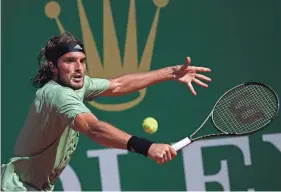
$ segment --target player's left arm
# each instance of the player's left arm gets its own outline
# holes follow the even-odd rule
[[[116,96],[123,95],[140,90],[146,87],[150,86],[154,84],[173,79],[173,68],[171,67],[168,67],[164,68],[152,71],[136,73],[131,73],[123,75],[113,78],[109,79],[110,83],[110,85],[108,89],[102,93],[101,94],[101,95],[106,96]]]
[[[208,72],[212,71],[208,68],[202,67],[190,66],[191,59],[187,57],[186,63],[183,65],[170,66],[156,70],[145,72],[125,74],[115,78],[110,79],[110,84],[108,89],[104,91],[101,95],[108,96],[115,96],[122,95],[137,91],[149,86],[165,81],[170,80],[176,80],[187,85],[193,94],[196,95],[196,93],[191,83],[193,82],[203,87],[207,87],[209,86],[200,80],[210,81],[212,80],[208,77],[197,72]]]

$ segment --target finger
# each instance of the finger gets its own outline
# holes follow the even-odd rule
[[[163,164],[164,163],[164,159],[162,158],[158,158],[157,161],[158,164]]]
[[[164,163],[160,162],[160,160],[157,160],[158,165],[159,164],[163,164]]]
[[[185,70],[190,66],[191,60],[189,56],[186,58],[186,62],[184,66],[183,67],[184,71]]]
[[[189,66],[191,62],[191,58],[188,56],[186,59],[186,65],[188,65]]]
[[[199,85],[206,88],[208,87],[208,85],[204,83],[199,80],[194,78],[193,81],[194,82],[198,85]]]
[[[170,148],[170,153],[172,157],[175,157],[177,154],[176,150],[172,147],[170,145],[169,150]]]
[[[164,163],[167,162],[167,155],[165,150],[163,153],[163,161]]]
[[[159,164],[163,164],[164,163],[164,159],[165,153],[161,152],[163,153],[158,154],[157,157],[157,163]]]
[[[197,72],[211,72],[211,69],[209,68],[202,67],[198,67],[194,66],[194,68],[195,68]]]
[[[167,161],[171,161],[172,159],[172,157],[169,149],[166,153],[167,159]]]
[[[194,96],[198,95],[196,93],[196,92],[193,87],[191,83],[192,82],[188,83],[187,85],[191,91]]]
[[[196,78],[210,82],[211,80],[212,79],[204,75],[200,74],[196,74],[195,76]]]

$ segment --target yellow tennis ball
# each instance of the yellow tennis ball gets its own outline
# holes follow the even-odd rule
[[[143,128],[145,132],[151,134],[155,133],[158,129],[158,122],[156,121],[157,120],[151,117],[146,117],[148,118],[145,118],[142,124]]]

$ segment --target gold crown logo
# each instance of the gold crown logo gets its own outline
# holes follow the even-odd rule
[[[157,7],[157,8],[151,28],[148,36],[140,62],[138,64],[138,54],[137,33],[135,0],[130,0],[125,45],[123,63],[121,60],[119,48],[111,9],[110,0],[103,0],[103,62],[101,62],[100,56],[98,50],[93,33],[92,33],[84,7],[81,0],[77,0],[79,14],[83,39],[88,62],[87,69],[87,74],[91,77],[107,78],[117,76],[123,73],[150,71],[151,62],[159,17],[161,8],[166,6],[169,0],[152,0]],[[116,104],[105,104],[94,101],[88,102],[95,107],[107,111],[119,111],[128,109],[133,107],[140,103],[144,99],[146,92],[146,88],[139,91],[139,96],[129,102]],[[46,4],[45,8],[45,12],[48,17],[55,20],[61,33],[65,31],[63,26],[58,18],[61,10],[58,2],[52,1]]]

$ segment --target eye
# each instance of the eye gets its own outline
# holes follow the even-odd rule
[[[75,59],[71,57],[67,57],[69,58],[65,58],[65,60],[63,60],[67,63],[70,63],[75,62]]]
[[[86,61],[86,59],[84,58],[79,61],[84,64]]]

